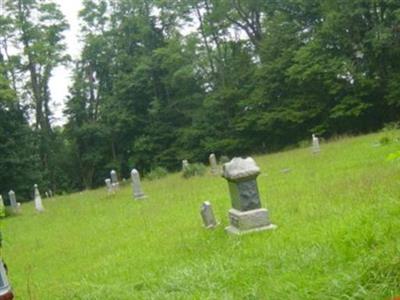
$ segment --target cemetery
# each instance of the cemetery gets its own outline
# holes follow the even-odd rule
[[[400,300],[400,0],[178,0],[0,0],[0,300],[193,300],[326,300]]]
[[[373,144],[389,133],[381,133],[336,140],[319,145],[318,155],[314,155],[314,145],[310,139],[310,146],[278,153],[244,158],[237,157],[222,166],[222,175],[215,176],[210,168],[204,175],[186,179],[178,172],[161,179],[149,181],[133,168],[131,174],[131,184],[109,192],[116,177],[116,171],[101,189],[41,200],[39,188],[34,186],[35,202],[23,203],[18,214],[2,219],[3,244],[2,253],[11,269],[9,276],[17,299],[334,299],[342,298],[363,299],[387,299],[399,294],[400,262],[398,252],[400,233],[400,178],[399,165],[386,160],[387,156],[398,148],[397,141],[374,148]],[[392,131],[389,136],[399,137],[400,131]]]

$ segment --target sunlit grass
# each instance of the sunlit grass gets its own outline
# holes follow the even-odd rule
[[[133,201],[129,184],[123,187],[116,196],[107,196],[106,188],[43,201],[47,212],[41,214],[35,213],[33,203],[22,205],[22,214],[3,220],[4,247],[2,254],[10,269],[9,275],[18,299],[387,299],[400,294],[400,166],[386,160],[388,154],[399,149],[398,141],[377,147],[373,145],[383,136],[400,137],[399,131],[349,138],[322,145],[321,154],[312,156],[310,149],[299,149],[254,158],[263,170],[258,180],[263,203],[270,211],[271,220],[280,227],[275,231],[263,232],[239,237],[226,235],[223,228],[228,224],[227,211],[231,207],[225,179],[209,175],[185,180],[177,173],[160,180],[143,182],[143,189],[149,197],[143,201]],[[210,200],[221,225],[213,231],[207,231],[202,226],[199,211],[201,202]]]

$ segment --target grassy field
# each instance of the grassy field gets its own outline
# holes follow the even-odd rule
[[[160,180],[143,182],[143,188],[149,197],[146,201],[132,201],[130,185],[124,186],[116,196],[107,196],[106,188],[43,201],[47,212],[41,214],[35,213],[33,203],[22,205],[22,214],[4,219],[2,226],[5,240],[2,254],[9,266],[9,275],[18,299],[283,299],[389,299],[400,294],[400,165],[386,160],[388,154],[400,148],[400,143],[394,142],[380,146],[374,145],[382,136],[400,137],[399,130],[353,138],[347,138],[323,144],[320,155],[312,156],[309,149],[298,149],[275,154],[253,157],[263,170],[258,180],[263,205],[269,209],[272,222],[279,226],[277,230],[242,236],[229,236],[223,230],[228,224],[227,212],[230,206],[227,184],[224,179],[210,175],[188,179],[181,178],[180,174],[174,174]],[[221,225],[213,231],[204,230],[199,213],[200,205],[204,200],[210,200]],[[287,174],[281,171],[287,168],[291,169]]]

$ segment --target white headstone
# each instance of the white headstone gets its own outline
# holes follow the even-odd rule
[[[50,198],[52,198],[53,197],[53,193],[51,189],[48,191],[48,193]]]
[[[111,180],[112,185],[115,192],[119,187],[119,185],[117,173],[115,170],[111,170],[110,174]]]
[[[105,183],[107,188],[108,194],[110,194],[114,193],[114,188],[112,182],[110,178],[106,178],[108,179],[105,179]]]
[[[200,212],[203,220],[204,226],[204,227],[208,229],[215,228],[218,224],[215,218],[212,207],[211,203],[207,201],[206,201],[202,204]]]
[[[8,194],[9,195],[10,205],[13,211],[16,212],[18,210],[18,206],[17,204],[15,192],[12,190],[10,190]]]
[[[46,198],[49,198],[49,194],[46,190],[45,194]]]
[[[142,199],[146,197],[141,188],[140,176],[139,172],[135,169],[134,168],[131,172],[132,187],[133,193],[133,197],[136,199]]]
[[[35,207],[38,212],[42,212],[44,211],[44,207],[43,206],[41,197],[38,188],[37,184],[35,184],[34,187],[34,197]]]
[[[312,153],[314,154],[318,154],[320,152],[320,148],[319,139],[315,134],[312,134]]]
[[[212,152],[209,156],[209,161],[211,169],[211,173],[215,175],[219,173],[218,170],[218,166],[215,154],[213,153]]]
[[[189,167],[189,163],[188,160],[182,160],[182,171],[183,171],[187,168]]]

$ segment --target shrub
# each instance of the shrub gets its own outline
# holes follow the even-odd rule
[[[162,167],[157,167],[153,169],[145,176],[147,179],[152,181],[153,180],[159,179],[164,177],[167,176],[168,172],[167,169],[166,169]]]
[[[198,163],[192,163],[194,164],[190,164],[185,168],[183,170],[182,176],[185,178],[189,178],[195,176],[202,176],[205,174],[206,170],[206,166],[202,164]]]
[[[385,136],[383,137],[379,140],[380,145],[386,145],[390,143],[391,141],[389,137]]]

